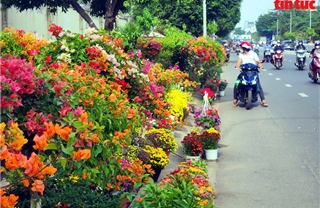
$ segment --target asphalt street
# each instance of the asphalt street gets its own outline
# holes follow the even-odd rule
[[[316,85],[308,76],[308,66],[301,72],[294,64],[296,54],[292,51],[286,51],[283,67],[278,71],[271,63],[264,63],[264,68],[259,75],[269,107],[262,107],[259,100],[249,111],[240,102],[238,107],[232,107],[233,93],[233,85],[239,72],[234,66],[238,56],[232,52],[230,60],[223,68],[222,78],[227,80],[229,84],[226,90],[226,96],[219,99],[219,111],[222,119],[221,128],[222,136],[215,176],[215,189],[216,193],[215,206],[224,208],[320,208],[320,188],[319,161],[320,149],[319,145],[320,135],[319,124],[320,112],[320,79]],[[260,58],[262,58],[262,49],[260,49]]]

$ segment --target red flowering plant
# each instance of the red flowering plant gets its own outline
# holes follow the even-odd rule
[[[137,40],[137,49],[140,49],[143,58],[148,59],[151,61],[153,61],[157,55],[161,52],[161,43],[155,39],[153,38],[146,38],[142,37]]]
[[[203,154],[203,150],[201,141],[198,133],[194,132],[191,132],[186,135],[181,142],[183,149],[184,153],[189,156],[199,156]]]
[[[203,95],[205,95],[205,93],[208,93],[208,99],[209,97],[212,101],[212,99],[215,95],[216,94],[212,91],[211,90],[210,88],[205,88],[203,89],[199,92]]]
[[[205,131],[201,132],[199,137],[200,137],[202,145],[204,149],[216,149],[218,148],[218,144],[220,140],[221,136],[220,132],[213,128],[209,128],[211,129],[203,130]]]

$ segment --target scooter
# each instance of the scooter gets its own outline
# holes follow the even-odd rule
[[[317,82],[320,78],[320,49],[317,49],[314,53],[312,59],[312,60],[309,65],[309,68],[310,70],[308,74],[309,78],[311,78],[311,81],[312,79],[314,83],[318,83]]]
[[[305,50],[301,49],[300,49],[296,51],[296,58],[297,62],[295,64],[298,68],[299,70],[303,70],[304,68],[306,59]]]
[[[254,51],[259,57],[259,50],[260,49],[256,48],[255,47]]]
[[[240,47],[236,47],[236,54],[239,55],[240,51]]]
[[[267,61],[265,62],[270,62],[271,58],[271,53],[269,49],[266,49],[264,53],[264,59]]]
[[[271,59],[271,63],[275,65],[276,69],[277,69],[279,70],[281,66],[282,68],[282,55],[283,57],[282,52],[281,50],[277,50],[277,52],[276,50],[274,54],[275,58],[275,63],[273,63],[273,59]]]
[[[247,110],[251,109],[252,103],[253,103],[257,102],[258,98],[259,89],[258,85],[258,81],[259,77],[258,78],[259,69],[257,65],[249,63],[250,64],[242,64],[240,65],[241,71],[240,75],[238,77],[236,84],[237,90],[238,88],[237,98],[239,101],[244,102]]]

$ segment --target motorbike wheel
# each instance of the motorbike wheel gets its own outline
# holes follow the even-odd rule
[[[246,108],[248,111],[251,107],[252,103],[252,91],[250,90],[246,93],[248,93],[247,96],[246,104]]]

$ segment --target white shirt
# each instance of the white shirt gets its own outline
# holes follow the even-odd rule
[[[242,60],[242,64],[252,63],[253,64],[257,64],[257,62],[259,59],[258,55],[254,52],[250,50],[247,54],[241,53],[239,54],[239,58],[243,59]]]

